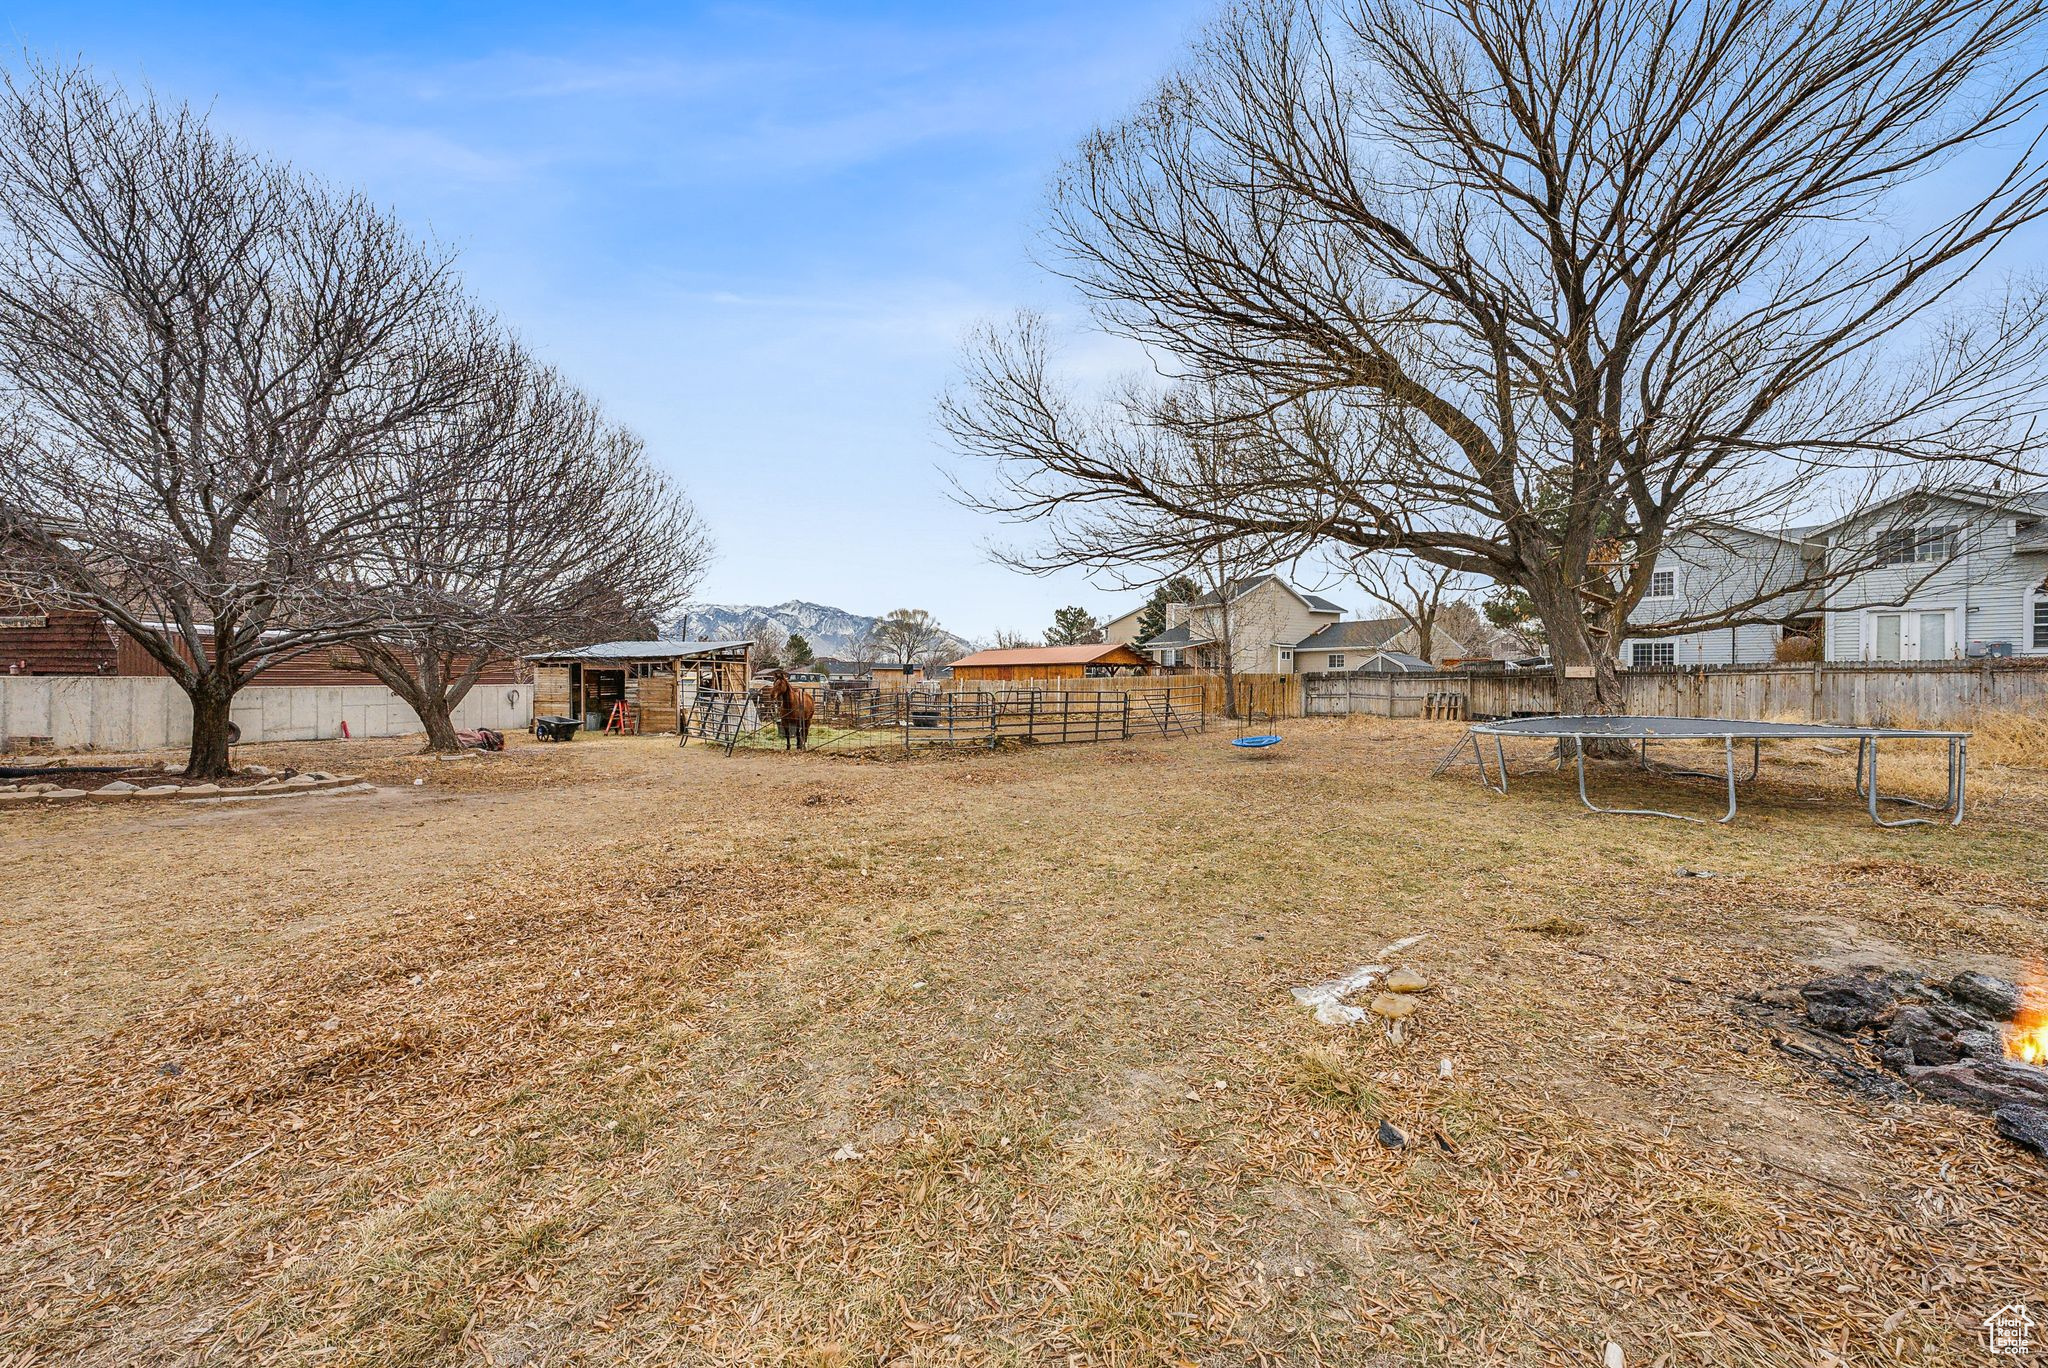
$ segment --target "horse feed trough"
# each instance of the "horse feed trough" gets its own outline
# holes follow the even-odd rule
[[[1725,825],[1737,815],[1738,784],[1756,779],[1765,740],[1839,740],[1857,742],[1856,788],[1874,822],[1885,828],[1962,822],[1969,732],[1844,725],[1649,716],[1555,716],[1497,720],[1473,725],[1437,766],[1437,774],[1452,765],[1469,744],[1482,783],[1495,793],[1506,794],[1508,775],[1504,742],[1510,738],[1555,740],[1558,769],[1563,769],[1567,742],[1575,757],[1579,798],[1589,811],[1603,815],[1647,815],[1689,821],[1705,820],[1655,809],[1600,807],[1588,795],[1585,760],[1586,741],[1637,742],[1642,766],[1647,769],[1652,741],[1721,741],[1724,765],[1722,773],[1679,769],[1677,773],[1725,780],[1727,811],[1714,821]],[[1947,792],[1940,804],[1879,792],[1878,754],[1881,741],[1936,740],[1947,743]],[[1941,813],[1941,817],[1886,819],[1879,812],[1880,802],[1913,806]],[[1737,780],[1736,742],[1748,742],[1752,753],[1749,775]],[[1488,774],[1485,739],[1491,737],[1495,772]]]

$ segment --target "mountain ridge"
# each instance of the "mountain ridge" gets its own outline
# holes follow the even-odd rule
[[[765,621],[788,633],[802,633],[817,655],[846,656],[854,653],[859,642],[870,632],[879,618],[805,600],[793,599],[776,605],[693,603],[685,606],[675,620],[662,626],[664,638],[688,637],[699,640],[725,640],[751,637],[756,623]],[[968,643],[955,634],[945,633],[951,644],[964,650]]]

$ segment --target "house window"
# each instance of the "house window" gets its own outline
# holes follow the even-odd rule
[[[1668,641],[1651,642],[1638,642],[1631,645],[1631,667],[1636,668],[1646,668],[1660,666],[1675,666],[1676,642]]]
[[[1342,653],[1331,653],[1328,657],[1328,668],[1333,670],[1345,668],[1346,656]]]
[[[1959,545],[1959,527],[1948,526],[1932,528],[1909,527],[1888,529],[1879,534],[1876,547],[1878,565],[1915,564],[1939,564],[1955,558]]]
[[[1167,649],[1160,652],[1161,664],[1166,667],[1177,667],[1180,663],[1180,651],[1173,649]]]
[[[2048,650],[2048,592],[2041,592],[2035,597],[2032,608],[2031,625],[2031,645],[2036,650]]]
[[[1670,599],[1676,597],[1676,573],[1671,570],[1653,570],[1645,597],[1651,599]]]

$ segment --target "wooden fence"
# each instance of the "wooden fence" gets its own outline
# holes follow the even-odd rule
[[[1837,663],[1626,670],[1623,675],[1629,714],[1850,723],[1868,725],[1958,726],[1982,710],[2048,713],[2048,661],[1958,662],[1916,663]],[[1558,681],[1550,670],[1492,673],[1441,672],[1380,676],[1329,674],[1303,676],[1303,712],[1309,716],[1360,714],[1391,717],[1420,717],[1429,695],[1447,691],[1462,693],[1470,717],[1555,713]]]

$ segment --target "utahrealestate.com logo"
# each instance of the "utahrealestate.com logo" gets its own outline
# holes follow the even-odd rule
[[[2033,1353],[2033,1333],[2037,1325],[2024,1302],[2015,1301],[1999,1309],[1982,1321],[1980,1335],[1985,1348],[1991,1355],[2018,1358]]]

